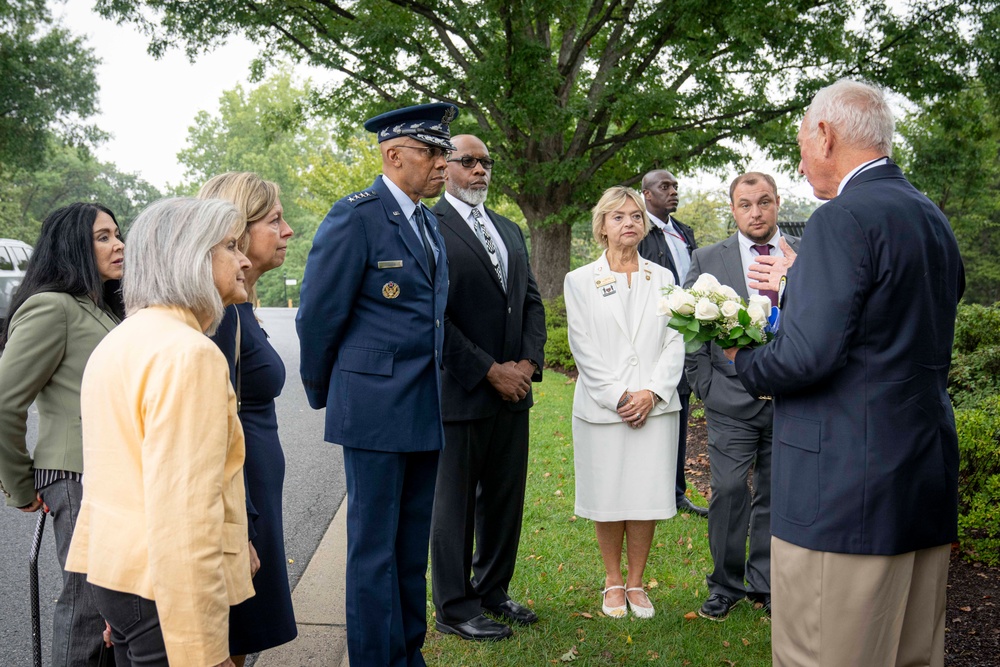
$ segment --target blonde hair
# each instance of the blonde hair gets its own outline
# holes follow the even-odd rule
[[[192,311],[200,319],[212,319],[207,334],[214,333],[222,319],[224,311],[223,303],[214,281],[212,259],[214,248],[228,236],[236,234],[244,225],[240,213],[231,202],[217,199],[170,198],[155,202],[142,211],[130,227],[129,242],[125,248],[125,264],[128,268],[123,279],[123,296],[126,312],[130,315],[143,308],[155,305],[182,306]]]
[[[197,195],[197,199],[223,199],[234,203],[244,219],[245,226],[239,235],[238,246],[241,252],[246,254],[250,244],[250,226],[264,218],[274,207],[278,201],[280,193],[280,185],[271,181],[266,181],[253,172],[229,172],[213,176],[202,186]],[[256,301],[256,284],[248,290],[248,301],[252,303]]]
[[[620,208],[629,198],[637,205],[643,216],[643,238],[650,232],[651,224],[646,209],[644,198],[638,191],[626,186],[613,186],[605,191],[599,201],[592,210],[592,230],[594,237],[602,247],[607,248],[608,244],[607,234],[603,233],[604,221],[606,215]]]

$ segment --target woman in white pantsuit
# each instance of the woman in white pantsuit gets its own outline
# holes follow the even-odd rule
[[[670,271],[638,256],[637,246],[650,227],[642,196],[630,188],[619,186],[608,189],[593,210],[593,233],[606,250],[598,260],[566,275],[564,286],[570,345],[579,373],[574,399],[573,422],[577,514],[595,521],[595,528],[606,572],[601,608],[607,616],[625,618],[629,607],[638,618],[651,618],[655,611],[643,588],[644,571],[657,520],[670,518],[676,514],[674,491],[679,402],[676,390],[683,369],[684,353],[683,340],[656,311],[662,287],[674,283]],[[627,544],[628,572],[624,581],[621,568],[623,543]]]

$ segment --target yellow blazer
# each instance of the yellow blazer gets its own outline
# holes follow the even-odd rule
[[[32,295],[12,315],[9,341],[0,359],[0,488],[9,506],[21,507],[35,500],[34,468],[83,472],[80,399],[80,388],[84,369],[93,350],[116,324],[116,320],[88,298],[57,292],[48,292]],[[33,461],[26,448],[26,425],[28,408],[35,401],[39,413],[39,433]]]
[[[155,600],[170,665],[200,667],[221,663],[229,655],[228,608],[252,596],[243,474],[244,439],[225,357],[206,335],[190,310],[171,307],[149,307],[130,316],[104,339],[91,356],[82,381],[83,447],[86,471],[82,504],[65,569],[86,574],[89,582],[102,587]]]
[[[605,252],[598,260],[568,273],[563,281],[567,316],[569,344],[579,372],[574,395],[573,415],[590,423],[618,423],[617,403],[625,390],[651,390],[663,399],[650,411],[650,417],[678,411],[681,404],[676,390],[683,370],[684,350],[682,335],[666,326],[667,320],[656,313],[662,287],[673,283],[671,271],[640,256],[632,288],[637,317],[629,324],[618,291],[627,287],[617,282],[610,268]]]

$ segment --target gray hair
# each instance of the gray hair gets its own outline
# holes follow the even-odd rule
[[[804,127],[814,136],[820,121],[826,121],[848,145],[860,149],[874,149],[891,158],[894,127],[894,118],[883,88],[869,83],[844,78],[822,89],[815,96],[806,113]]]
[[[206,333],[212,335],[223,318],[224,306],[215,284],[212,267],[213,248],[244,223],[241,214],[231,202],[216,199],[170,198],[155,202],[142,211],[131,226],[125,252],[125,273],[123,281],[123,295],[126,313],[130,315],[143,308],[155,305],[186,307],[201,320],[211,318],[211,325]]]

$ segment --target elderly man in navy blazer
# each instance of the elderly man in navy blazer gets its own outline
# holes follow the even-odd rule
[[[365,127],[379,136],[383,173],[369,189],[346,196],[333,206],[316,233],[306,267],[296,323],[301,345],[301,376],[311,407],[326,408],[325,440],[343,446],[347,491],[347,640],[350,663],[361,666],[424,666],[421,650],[426,632],[426,575],[430,522],[438,457],[444,441],[440,400],[440,371],[448,281],[447,257],[435,216],[419,200],[438,195],[444,185],[446,162],[451,150],[449,126],[458,109],[450,104],[427,104],[390,112],[366,121]]]
[[[773,659],[776,666],[943,665],[945,597],[950,544],[957,538],[958,449],[954,417],[946,389],[957,303],[964,289],[964,273],[953,232],[940,210],[907,181],[889,157],[895,121],[881,88],[843,79],[817,93],[799,129],[800,168],[824,204],[810,217],[799,256],[789,271],[780,330],[774,342],[756,349],[728,353],[749,392],[774,396],[774,438],[772,468],[772,545]]]

